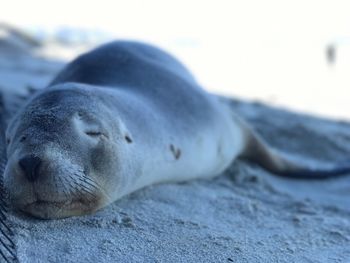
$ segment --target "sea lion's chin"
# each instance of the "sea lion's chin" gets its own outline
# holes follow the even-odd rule
[[[57,219],[69,217],[74,216],[79,216],[89,214],[99,209],[95,203],[88,200],[80,199],[75,200],[55,201],[36,200],[27,204],[18,206],[19,210],[25,213],[40,219]]]

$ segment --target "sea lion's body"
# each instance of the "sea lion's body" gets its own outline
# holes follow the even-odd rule
[[[281,157],[265,145],[248,127],[214,96],[209,94],[202,89],[188,70],[174,58],[159,49],[143,44],[132,42],[112,42],[81,56],[66,66],[48,87],[32,98],[11,122],[7,131],[9,161],[6,171],[5,182],[15,205],[22,210],[36,216],[44,218],[56,218],[89,213],[129,193],[148,185],[162,182],[177,181],[212,177],[221,173],[239,156],[251,158],[273,172],[286,173],[301,170],[298,166]]]
[[[93,85],[85,88],[106,98],[111,111],[123,121],[131,134],[133,142],[130,146],[133,154],[135,173],[128,175],[136,178],[131,183],[129,191],[150,184],[159,182],[188,180],[193,178],[215,176],[225,170],[239,152],[239,143],[242,144],[231,112],[214,97],[205,92],[194,79],[189,71],[174,58],[159,49],[143,44],[131,42],[114,42],[82,56],[70,65],[52,82],[51,86],[72,82]]]

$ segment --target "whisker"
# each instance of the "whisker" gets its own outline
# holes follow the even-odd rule
[[[86,175],[84,171],[82,175],[81,173],[82,178],[86,180],[87,181],[90,181],[93,185],[94,183],[95,187],[97,186],[99,191],[103,194],[106,199],[111,200],[112,200],[112,198],[102,186],[97,182],[91,178]],[[89,182],[85,182],[87,183]]]
[[[85,197],[87,193],[91,198],[89,201],[97,199],[96,198],[96,194],[93,193],[92,190],[85,185],[86,182],[81,180],[80,175],[78,174],[73,174],[77,177],[73,177],[71,174],[70,177],[74,185],[74,189],[79,192],[81,196],[84,196],[83,192],[85,193]],[[79,179],[80,182],[76,182],[78,181],[75,179]],[[97,189],[96,185],[95,187],[94,185],[94,189]]]
[[[66,192],[66,187],[67,189],[65,182],[67,181],[64,178],[60,177],[59,178],[59,179],[61,183],[61,184],[63,187],[62,191],[66,199],[67,198],[68,200],[69,196],[69,193]],[[56,216],[59,216],[64,207],[63,206],[60,208],[55,212]]]
[[[87,175],[81,174],[75,174],[78,178],[81,181],[96,189],[98,189],[97,183],[91,179],[86,176]]]
[[[70,187],[69,192],[72,196],[79,199],[83,195],[80,190],[76,188],[77,183],[75,181],[75,177],[74,179],[70,173],[69,176],[70,180],[68,182]],[[76,190],[79,194],[78,196],[75,192]]]
[[[96,196],[94,193],[90,192],[90,190],[84,186],[82,186],[82,190],[86,193],[93,197],[95,200]]]
[[[63,188],[62,190],[64,195],[65,195],[65,198],[69,199],[69,198],[71,194],[70,188],[69,187],[67,191],[67,180],[64,178],[60,177],[60,180],[62,184]]]
[[[97,189],[103,194],[106,199],[111,200],[113,199],[111,197],[103,187],[92,179],[87,177],[88,176],[84,175],[83,178],[88,180],[94,183],[98,188],[95,189]],[[89,185],[91,185],[90,183]]]
[[[76,182],[77,181],[73,181],[73,182],[75,185],[76,186],[75,189],[76,190],[80,192],[81,194],[83,193],[79,190],[81,190],[88,194],[94,199],[96,198],[96,195],[92,192],[91,191],[91,190],[84,185],[84,184]]]

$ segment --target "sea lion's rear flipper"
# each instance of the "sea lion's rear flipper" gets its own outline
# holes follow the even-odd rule
[[[286,177],[305,179],[323,179],[343,175],[350,174],[350,163],[346,165],[341,164],[325,165],[322,167],[312,167],[294,160],[285,156],[281,153],[267,145],[267,143],[247,125],[247,124],[240,120],[239,122],[242,129],[245,140],[245,144],[242,152],[239,157],[250,160],[258,164],[272,173]]]

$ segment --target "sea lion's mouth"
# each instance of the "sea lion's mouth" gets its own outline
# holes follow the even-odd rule
[[[25,207],[33,207],[31,206],[39,207],[43,207],[47,206],[60,208],[72,208],[77,205],[83,205],[84,203],[82,199],[77,200],[59,201],[51,201],[41,200],[37,200],[26,205]]]
[[[92,210],[92,204],[83,199],[75,199],[77,200],[57,201],[37,200],[27,204],[21,207],[20,209],[23,212],[32,216],[44,219],[63,218],[71,216],[86,214],[87,212]]]

